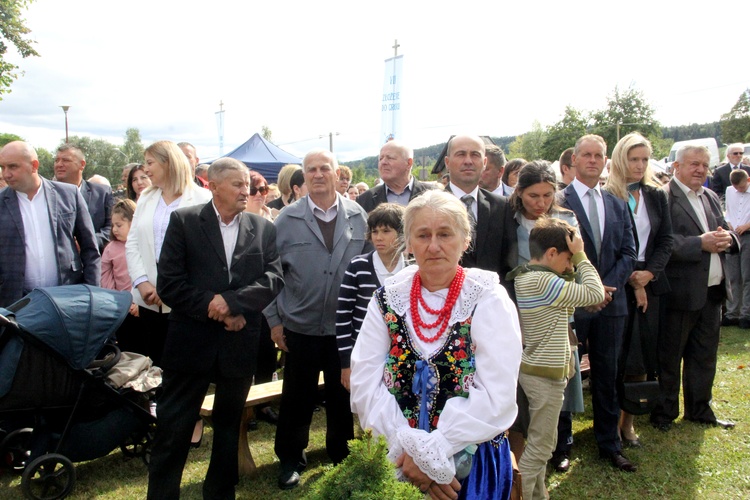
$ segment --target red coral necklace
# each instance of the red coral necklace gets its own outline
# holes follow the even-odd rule
[[[429,307],[425,302],[422,295],[421,286],[421,278],[419,272],[415,274],[412,285],[410,296],[410,305],[413,327],[417,336],[422,340],[429,343],[434,342],[441,337],[443,333],[447,328],[452,309],[456,302],[463,284],[465,276],[464,270],[461,266],[457,266],[457,271],[450,285],[447,297],[443,308],[436,310]],[[419,303],[430,314],[438,316],[434,323],[427,323],[423,321],[419,312]],[[437,327],[441,325],[438,331],[434,336],[430,337],[425,336],[421,331],[421,327],[429,329]]]

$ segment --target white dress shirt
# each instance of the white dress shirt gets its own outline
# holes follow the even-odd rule
[[[715,230],[715,228],[709,228],[704,206],[698,195],[704,195],[704,188],[701,186],[697,192],[692,190],[675,177],[673,179],[678,187],[684,192],[687,198],[698,218],[704,233]],[[711,251],[710,258],[709,274],[707,286],[712,286],[719,285],[723,278],[723,271],[719,254]]]
[[[16,193],[23,222],[26,258],[24,286],[25,292],[41,287],[55,286],[59,285],[59,278],[56,246],[54,240],[44,187],[40,186],[35,196],[30,200],[27,194],[16,191]]]
[[[237,241],[239,232],[239,222],[242,212],[238,213],[229,224],[223,222],[220,214],[212,199],[212,204],[218,220],[224,248],[227,265],[228,278],[231,283],[231,274],[232,256],[233,256]]]
[[[471,209],[474,216],[474,220],[477,221],[478,219],[478,193],[479,189],[477,185],[471,192],[465,192],[454,184],[451,181],[449,185],[453,194],[460,199],[466,195],[470,195],[474,200],[471,206]]]
[[[736,230],[740,226],[750,222],[750,191],[740,192],[733,186],[729,186],[726,191],[725,200],[726,198],[726,214],[725,218],[727,222],[731,224],[732,228]]]

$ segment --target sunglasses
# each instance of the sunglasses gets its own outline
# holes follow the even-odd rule
[[[249,188],[249,194],[252,196],[256,195],[259,191],[261,195],[267,195],[269,191],[269,187],[267,185],[263,185],[263,186],[256,187],[254,186]]]
[[[744,153],[742,152],[732,152],[734,153],[730,153],[730,155],[736,156],[740,156]]]

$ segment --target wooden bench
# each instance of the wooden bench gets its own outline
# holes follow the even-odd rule
[[[254,407],[265,403],[269,403],[280,399],[282,390],[283,380],[254,385],[250,388],[243,411],[239,433],[239,444],[238,449],[239,471],[239,475],[254,475],[256,471],[256,466],[250,450],[248,438],[247,426],[249,421],[253,419],[254,415]],[[200,412],[200,415],[208,425],[212,424],[211,418],[214,401],[214,395],[208,395],[204,399]],[[322,371],[319,376],[318,389],[322,389],[325,385]]]

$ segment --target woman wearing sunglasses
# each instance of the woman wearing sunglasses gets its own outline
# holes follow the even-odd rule
[[[250,171],[250,185],[248,203],[245,211],[256,214],[269,220],[274,220],[270,209],[265,204],[269,189],[268,184],[264,177],[259,173],[255,171]]]

